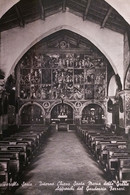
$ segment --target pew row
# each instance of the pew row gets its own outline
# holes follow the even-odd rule
[[[14,134],[9,137],[4,138],[1,140],[0,141],[0,184],[13,182],[14,181],[19,181],[21,175],[29,164],[31,163],[31,161],[35,156],[39,149],[44,143],[47,138],[50,134],[50,129],[46,128],[35,129],[35,128],[25,128]],[[1,190],[1,186],[0,188]]]
[[[124,174],[128,175],[127,176],[127,181],[129,181],[130,183],[130,152],[128,148],[128,140],[123,136],[116,135],[113,131],[109,131],[104,128],[99,129],[91,128],[91,129],[87,127],[81,128],[83,127],[79,126],[76,132],[78,136],[89,150],[93,156],[96,161],[100,164],[102,168],[111,178],[111,179],[115,179],[121,182],[124,178]]]

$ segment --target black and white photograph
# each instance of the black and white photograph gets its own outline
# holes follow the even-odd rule
[[[130,195],[130,0],[0,0],[0,195],[116,195]]]

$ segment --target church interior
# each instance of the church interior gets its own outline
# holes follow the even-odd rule
[[[0,3],[0,194],[28,195],[30,192],[34,195],[84,195],[88,194],[97,195],[111,195],[115,194],[122,195],[126,195],[130,193],[130,25],[130,13],[128,12],[129,17],[126,16],[130,3],[126,0],[121,1],[117,0],[117,8],[113,0],[10,0],[1,0]],[[122,8],[123,13],[118,8]]]

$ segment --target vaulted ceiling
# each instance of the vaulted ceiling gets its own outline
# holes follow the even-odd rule
[[[6,12],[0,20],[0,31],[2,31],[19,26],[24,28],[28,22],[29,23],[39,19],[44,20],[49,16],[54,14],[58,12],[64,12],[68,11],[73,13],[83,18],[84,22],[88,20],[93,22],[99,24],[101,28],[108,28],[112,30],[121,33],[125,33],[128,29],[129,31],[129,26],[128,24],[118,12],[107,3],[103,0],[21,0],[16,4],[11,8],[11,9]]]

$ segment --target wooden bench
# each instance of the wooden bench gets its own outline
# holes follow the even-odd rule
[[[4,145],[4,148],[3,145],[0,145],[0,151],[7,151],[5,152],[12,151],[18,151],[20,154],[19,158],[21,163],[23,164],[21,165],[25,166],[27,163],[27,148],[25,144],[23,145],[19,144],[21,145]]]
[[[0,183],[9,183],[10,178],[9,175],[9,164],[10,158],[1,158],[0,161]]]
[[[20,138],[18,139],[23,138],[25,140],[29,139],[32,140],[33,140],[35,149],[37,149],[39,144],[38,145],[39,142],[36,136],[32,135],[24,135],[26,134],[21,135],[17,134],[18,135],[14,135],[10,137],[15,139]]]
[[[107,156],[106,167],[106,171],[110,172],[115,171],[115,170],[118,166],[118,159],[122,157],[128,157],[130,155],[130,151],[127,149],[114,148],[110,148],[112,149],[109,149]]]
[[[109,152],[110,151],[114,149],[126,149],[127,147],[127,143],[125,142],[119,142],[119,144],[117,140],[116,143],[109,143],[105,144],[104,148],[100,151],[99,158],[100,163],[104,165],[104,162],[105,164],[108,158]]]
[[[97,153],[98,157],[99,158],[102,154],[100,153],[102,153],[104,149],[107,145],[117,144],[120,145],[118,144],[123,144],[127,145],[127,141],[125,140],[114,140],[110,138],[108,139],[104,141],[104,140],[99,142],[99,144],[98,142],[96,149],[97,147],[98,155]]]
[[[10,159],[9,161],[9,165],[10,179],[12,179],[12,181],[16,180],[18,176],[18,175],[20,172],[20,165],[19,152],[15,151],[14,152],[10,151],[11,152],[4,151],[0,151],[0,160],[4,158],[5,159]]]
[[[130,155],[128,158],[128,156],[125,158],[119,158],[118,161],[119,162],[118,175],[117,176],[120,182],[122,182],[124,180],[128,181],[130,184]],[[124,174],[126,174],[126,178],[124,178]]]

